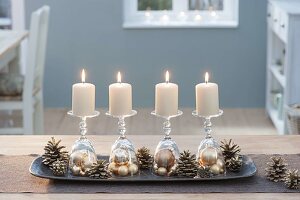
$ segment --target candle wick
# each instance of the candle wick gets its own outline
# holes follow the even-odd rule
[[[208,82],[206,79],[205,83],[207,84]]]

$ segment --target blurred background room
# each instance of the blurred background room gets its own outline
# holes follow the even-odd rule
[[[202,121],[193,116],[192,112],[195,108],[195,85],[204,81],[204,75],[207,71],[210,76],[209,81],[218,83],[220,108],[224,110],[223,116],[213,120],[216,135],[283,135],[300,133],[300,37],[300,8],[300,2],[295,0],[144,0],[0,0],[0,134],[78,134],[78,119],[70,116],[66,113],[72,109],[72,85],[81,81],[81,69],[85,69],[87,81],[96,85],[96,106],[101,116],[88,120],[88,133],[99,135],[117,134],[116,120],[104,115],[108,108],[108,86],[116,81],[118,71],[122,72],[122,81],[132,84],[132,107],[139,112],[136,116],[126,119],[128,126],[127,134],[157,135],[162,133],[162,120],[150,114],[155,104],[155,84],[165,81],[165,73],[168,69],[170,76],[170,82],[177,83],[179,88],[179,107],[183,112],[182,116],[172,119],[172,134],[178,135],[191,134],[197,135],[202,133],[201,127]]]

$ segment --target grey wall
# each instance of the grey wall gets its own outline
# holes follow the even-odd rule
[[[81,67],[86,66],[87,72],[87,80],[96,84],[97,106],[108,106],[108,85],[115,81],[116,71],[121,70],[124,76],[124,81],[132,83],[133,87],[133,97],[134,107],[152,107],[154,102],[154,84],[163,81],[163,72],[167,67],[171,74],[171,81],[179,84],[180,106],[194,106],[194,85],[203,81],[203,73],[208,70],[212,76],[211,80],[219,84],[221,107],[264,107],[266,47],[266,0],[240,0],[239,16],[240,20],[239,27],[231,29],[163,29],[127,30],[122,28],[122,0],[26,0],[26,12],[27,26],[29,23],[30,13],[44,4],[48,4],[51,8],[44,88],[45,92],[45,106],[50,107],[71,107],[71,88],[72,84],[79,81]]]

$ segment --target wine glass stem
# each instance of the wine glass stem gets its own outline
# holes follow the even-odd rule
[[[125,138],[126,127],[124,126],[126,126],[124,117],[120,117],[118,122],[118,126],[119,132],[121,138]]]
[[[212,130],[211,126],[212,128],[211,118],[210,117],[206,117],[204,123],[204,130],[206,134],[206,137],[207,139],[212,137],[211,134]]]
[[[163,124],[163,130],[165,134],[165,139],[170,139],[171,137],[170,136],[171,128],[171,124],[169,119],[167,119]]]
[[[81,122],[79,124],[80,132],[81,136],[81,140],[82,139],[86,138],[87,128],[86,117],[81,117]]]

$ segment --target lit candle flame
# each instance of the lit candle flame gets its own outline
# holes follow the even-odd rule
[[[169,71],[166,71],[165,78],[166,83],[169,83]]]
[[[117,78],[117,82],[120,83],[121,83],[121,75],[120,71],[118,71]]]
[[[207,84],[209,80],[209,75],[207,71],[205,74],[205,83]]]
[[[81,77],[82,83],[85,83],[86,73],[85,75],[85,71],[86,70],[82,69]]]

